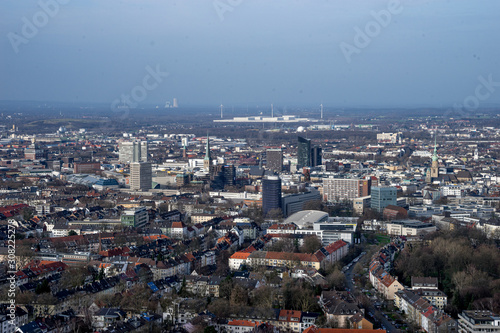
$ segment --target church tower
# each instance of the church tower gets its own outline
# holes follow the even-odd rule
[[[437,147],[436,140],[435,138],[435,143],[434,152],[432,157],[431,172],[431,178],[434,179],[438,178],[439,176],[439,167],[438,162]]]
[[[206,151],[204,161],[204,167],[205,171],[210,173],[212,168],[212,161],[210,153],[210,148],[208,132],[207,134]]]

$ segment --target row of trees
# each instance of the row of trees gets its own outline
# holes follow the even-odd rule
[[[281,252],[296,253],[314,253],[323,246],[319,238],[315,235],[309,235],[304,238],[302,246],[299,246],[299,243],[297,239],[289,238],[284,238],[274,243],[270,246],[268,248],[269,251]]]
[[[248,290],[243,285],[236,283],[230,276],[221,283],[220,290],[220,298],[213,301],[208,305],[208,310],[221,317],[227,317],[237,308],[240,312],[250,308],[264,311],[271,308],[280,308],[305,311],[320,311],[317,304],[316,296],[317,290],[312,286],[306,283],[297,283],[297,280],[286,279],[281,288],[278,288],[267,285],[262,286],[253,290]]]

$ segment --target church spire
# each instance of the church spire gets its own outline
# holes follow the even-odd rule
[[[210,151],[210,147],[208,131],[207,130],[207,134],[206,149],[205,158],[203,159],[207,160],[211,160]]]
[[[437,133],[435,136],[435,143],[434,152],[432,157],[432,161],[436,161],[438,160],[437,149]]]
[[[434,152],[432,158],[431,166],[430,171],[430,175],[429,182],[431,182],[439,178],[439,167],[437,151],[437,132],[435,138],[435,143]]]

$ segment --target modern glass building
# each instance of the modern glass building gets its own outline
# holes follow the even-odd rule
[[[311,140],[302,137],[298,137],[298,143],[297,162],[297,166],[300,167],[310,167],[311,165]]]
[[[371,188],[371,208],[381,213],[385,207],[389,205],[397,205],[397,192],[396,188],[392,187],[380,187],[376,186]]]
[[[281,191],[281,179],[277,176],[269,176],[266,178],[262,179],[262,201],[263,215],[266,216],[270,210],[275,209],[282,209],[281,202],[282,202]]]

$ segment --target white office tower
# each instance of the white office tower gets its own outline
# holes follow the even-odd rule
[[[147,162],[148,158],[148,145],[147,141],[125,141],[119,143],[119,161],[123,163],[129,163],[136,162],[140,161]]]
[[[146,191],[152,188],[152,168],[151,163],[147,162],[132,162],[130,165],[130,189],[138,191]]]
[[[178,108],[178,103],[177,98],[173,98],[173,100],[172,107],[174,108]]]

